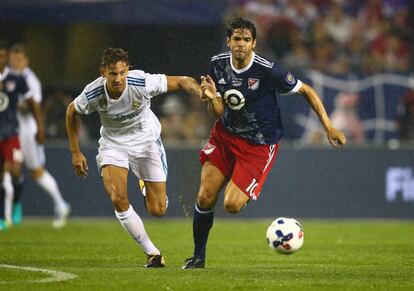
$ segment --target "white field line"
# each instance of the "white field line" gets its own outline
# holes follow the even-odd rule
[[[30,267],[16,266],[12,265],[0,264],[0,268],[16,269],[26,271],[36,272],[40,272],[45,273],[50,275],[50,277],[39,279],[34,280],[10,281],[0,281],[0,284],[4,284],[27,283],[43,283],[58,282],[70,280],[77,278],[77,275],[69,273],[58,271],[53,270]]]

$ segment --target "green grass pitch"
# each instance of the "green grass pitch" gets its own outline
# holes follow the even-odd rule
[[[49,274],[33,271],[0,267],[0,290],[190,290],[373,290],[414,290],[414,222],[391,220],[300,220],[304,227],[305,243],[300,251],[292,255],[276,254],[266,246],[265,232],[272,219],[256,220],[216,219],[208,244],[206,270],[180,270],[183,260],[192,254],[192,221],[188,219],[169,219],[145,220],[146,229],[153,240],[165,255],[167,267],[163,269],[144,269],[145,256],[115,219],[73,219],[66,228],[59,230],[52,229],[48,220],[27,218],[22,225],[0,234],[0,264],[45,269],[76,274],[77,278],[68,281],[39,283],[35,280],[48,279]]]

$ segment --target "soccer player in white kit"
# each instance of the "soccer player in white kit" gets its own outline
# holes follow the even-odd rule
[[[161,128],[159,121],[150,108],[150,99],[156,95],[181,89],[192,95],[201,96],[201,88],[194,78],[183,76],[167,76],[163,74],[150,74],[140,70],[129,70],[128,54],[121,48],[108,48],[103,52],[100,71],[102,76],[86,86],[83,92],[67,107],[66,124],[73,164],[76,174],[80,177],[86,177],[88,169],[87,162],[79,147],[79,123],[76,115],[98,112],[101,120],[101,124],[98,154],[96,158],[106,191],[111,199],[115,214],[124,228],[141,247],[147,255],[147,261],[144,268],[165,267],[164,257],[152,242],[145,230],[142,220],[129,203],[127,191],[127,176],[130,168],[139,179],[144,181],[146,192],[145,200],[148,212],[155,216],[162,216],[166,209],[166,190],[167,164],[165,152],[160,136]]]
[[[70,212],[70,206],[62,197],[60,190],[56,181],[52,175],[45,169],[45,156],[44,145],[38,143],[36,139],[37,127],[33,114],[24,105],[25,103],[21,102],[19,108],[18,114],[19,130],[19,138],[23,153],[25,165],[29,171],[31,176],[38,185],[50,195],[54,205],[55,217],[52,223],[52,227],[59,228],[65,226],[67,218]],[[9,59],[9,64],[12,70],[23,75],[33,96],[35,102],[40,106],[42,99],[41,83],[33,71],[28,67],[29,61],[25,48],[22,44],[16,44],[10,48]],[[21,207],[18,202],[13,205],[13,223],[18,224],[21,219]]]

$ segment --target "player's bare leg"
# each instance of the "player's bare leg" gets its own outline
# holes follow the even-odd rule
[[[128,171],[127,169],[111,165],[107,165],[102,168],[103,183],[114,207],[116,216],[125,230],[129,233],[134,240],[141,246],[148,257],[148,261],[145,267],[163,267],[165,266],[162,255],[152,242],[145,230],[142,220],[129,203],[127,191],[127,183]]]
[[[226,211],[234,214],[240,212],[245,206],[248,202],[249,198],[239,187],[234,184],[232,180],[230,180],[225,190],[224,195],[224,208]]]
[[[220,191],[226,182],[226,179],[217,167],[216,167],[211,163],[207,161],[202,168],[201,177],[201,182],[197,202],[194,213],[193,222],[193,226],[194,252],[193,257],[186,259],[185,264],[182,268],[187,269],[204,268],[205,264],[206,245],[207,243],[209,232],[213,224],[214,216],[214,212],[213,208],[217,201]]]
[[[159,217],[163,216],[165,214],[167,206],[166,186],[166,182],[158,182],[144,181],[146,196],[145,194],[146,205],[148,212],[152,215]]]

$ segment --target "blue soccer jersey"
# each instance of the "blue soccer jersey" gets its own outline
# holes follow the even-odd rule
[[[27,84],[23,76],[9,72],[7,68],[6,71],[2,74],[2,78],[0,80],[0,140],[4,139],[17,134],[18,127],[17,114],[17,106],[20,95],[26,98],[30,97],[30,92]]]
[[[292,73],[283,69],[280,65],[270,61],[254,53],[250,63],[245,68],[238,70],[233,66],[230,52],[226,52],[213,57],[210,66],[210,75],[213,79],[217,87],[217,91],[221,96],[225,105],[225,110],[223,115],[221,121],[226,130],[233,134],[240,136],[256,144],[266,144],[270,145],[278,143],[283,134],[283,128],[281,120],[280,111],[277,100],[277,94],[290,94],[295,93],[300,89],[302,82],[295,77]]]

